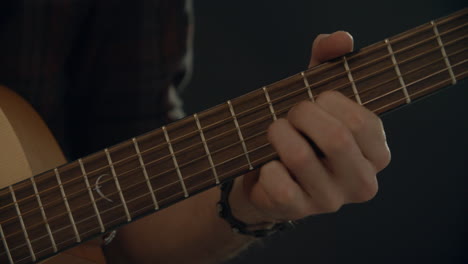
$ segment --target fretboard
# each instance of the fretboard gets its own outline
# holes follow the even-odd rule
[[[267,128],[273,121],[286,115],[289,109],[301,101],[307,100],[314,101],[321,92],[329,90],[339,91],[356,102],[379,114],[409,103],[423,96],[461,80],[468,75],[468,10],[465,9],[450,16],[434,21],[372,45],[361,50],[310,69],[227,102],[91,155],[0,190],[0,263],[29,263],[42,259],[146,215],[160,210],[229,179],[247,173],[278,156],[266,138]]]

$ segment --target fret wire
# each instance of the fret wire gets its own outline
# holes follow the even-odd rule
[[[408,39],[414,35],[429,29],[428,25],[421,25],[421,26],[414,28],[393,37],[392,38],[392,43],[397,43],[403,40]],[[365,55],[381,48],[386,45],[381,46],[380,43],[374,43],[376,44],[364,48],[361,52],[350,55],[350,59],[361,57]],[[413,44],[397,52],[398,53],[413,47],[414,44],[417,45],[421,44],[425,42],[433,39],[432,37],[424,40]],[[452,16],[448,18],[450,19],[438,24],[446,24],[451,22],[457,18],[466,14],[458,14],[458,16]],[[467,25],[468,23],[466,23],[451,29],[443,33],[442,35],[446,34],[461,28]],[[339,61],[334,63],[325,63],[328,65],[339,65]]]
[[[390,42],[388,39],[385,39],[384,43],[385,42],[386,43],[388,51],[391,57],[392,62],[394,66],[395,71],[398,77],[400,84],[403,88],[403,92],[405,96],[407,105],[408,104],[411,103],[411,99],[407,90],[407,88],[402,76],[394,53]]]
[[[181,185],[184,192],[184,196],[186,197],[190,196],[189,195],[186,188],[184,180],[182,175],[176,158],[175,155],[167,130],[165,126],[163,126],[162,129],[164,133],[168,146],[170,153],[172,157],[173,162],[176,169],[177,174]]]
[[[244,155],[245,154],[241,154],[224,161],[221,163],[216,165],[216,166],[240,157]],[[253,150],[248,152],[249,153],[251,153],[261,148],[265,147],[270,143],[267,143]],[[260,132],[255,135],[251,136],[252,137],[258,136],[264,134],[265,132],[266,131],[261,131],[263,132]],[[197,173],[185,177],[185,179],[186,179],[190,177],[196,176]],[[288,108],[287,108],[280,110],[280,112],[283,112],[288,110]],[[159,188],[162,189],[172,184],[170,184]],[[395,92],[401,89],[402,88],[397,88],[399,89],[396,89],[392,92]],[[410,84],[411,86],[419,81],[416,81]],[[154,178],[160,175],[154,175],[156,176],[152,178]],[[394,103],[400,100],[397,100],[392,103]],[[417,92],[413,94],[416,94],[420,92]],[[370,102],[368,101],[363,104]],[[173,184],[177,182],[172,183]],[[135,199],[137,199],[136,197]]]
[[[397,54],[423,44],[431,40],[435,39],[435,36],[434,36],[412,44],[401,49],[393,54]],[[391,55],[385,55],[362,64],[357,66],[353,70],[355,71],[371,65],[375,63],[379,62]],[[323,64],[317,66],[320,71],[324,71],[330,69],[342,62],[326,62]],[[376,48],[368,49],[364,50],[359,53],[349,55],[349,58],[352,59],[356,58],[376,50],[383,47],[380,46]],[[341,74],[337,74],[339,75],[332,76],[314,83],[310,86],[319,85],[331,81],[336,80],[336,78],[341,77]],[[468,23],[453,28],[441,34],[441,36],[445,35],[468,25]],[[466,34],[465,37],[460,38],[452,41],[446,44],[452,44],[465,38],[466,38]],[[431,51],[439,48],[435,48],[428,51],[428,52],[420,54],[412,58],[418,57],[419,55],[423,55]],[[312,72],[318,68],[312,68],[305,70],[308,72]],[[365,78],[369,76],[367,76],[354,80],[357,82]],[[320,66],[328,67],[322,70],[319,66]],[[398,42],[399,41],[392,40],[392,42]],[[405,60],[408,61],[409,59]]]
[[[197,114],[196,113],[193,115],[196,122],[197,127],[200,133],[200,136],[204,146],[205,151],[207,155],[210,165],[212,169],[213,174],[215,178],[216,184],[218,184],[220,183],[217,172],[216,168],[212,159],[212,157],[208,146],[202,129],[199,119]]]
[[[247,147],[244,141],[243,136],[238,123],[236,115],[233,108],[232,104],[230,100],[228,100],[227,103],[229,107],[233,120],[237,130],[238,134],[240,140],[246,157],[249,167],[250,170],[253,170],[253,167],[250,161],[250,158],[247,149]]]
[[[447,80],[444,80],[442,81],[430,86],[416,92],[411,94],[413,96],[431,89],[441,84]],[[403,98],[394,101],[379,108],[374,111],[376,112],[382,110],[380,109],[385,109],[385,108],[402,100]],[[462,74],[468,73],[468,71],[464,72]]]
[[[362,103],[356,86],[350,69],[349,65],[345,56],[342,56],[345,69],[347,73],[348,78],[351,84],[354,95],[356,100],[358,104],[362,105]]]
[[[161,175],[162,175],[171,171],[172,170],[168,170],[166,171],[156,175],[153,177],[151,178],[156,178]],[[230,146],[233,146],[238,143],[233,143],[235,144],[232,144],[223,148],[224,149]],[[188,165],[191,163],[185,163],[187,164],[183,164],[182,166]],[[130,188],[136,185],[132,185],[128,187]],[[128,172],[127,170],[126,172],[122,173],[124,174]],[[113,194],[109,194],[112,195],[116,193],[111,193]],[[165,188],[163,187],[159,189]],[[106,198],[102,198],[100,199],[104,199]],[[82,221],[78,221],[78,223],[80,222]],[[217,152],[220,150],[215,151]],[[241,156],[244,155],[243,153]],[[251,138],[250,136],[249,138]],[[174,183],[176,183],[175,181]],[[168,186],[167,184],[166,186]],[[106,212],[105,210],[104,212]]]
[[[253,162],[260,162],[263,160],[268,160],[272,158],[272,154],[271,154],[267,156],[259,159]],[[189,188],[191,188],[192,189],[198,187],[199,185],[203,185],[208,182],[211,182],[211,180],[207,180],[198,185]],[[111,223],[115,222],[117,225],[120,220],[121,222],[120,218],[109,222]],[[94,229],[92,229],[85,232],[83,233],[85,234],[94,232]],[[71,239],[68,239],[62,242],[60,243],[62,244],[66,243]],[[137,211],[145,211],[147,206]],[[231,173],[236,170],[234,169],[224,174]],[[169,197],[163,200],[170,199],[173,195]],[[136,199],[138,199],[142,197],[141,195],[140,197],[133,198]],[[177,195],[183,192],[179,192],[174,195]],[[42,252],[44,251],[48,249],[46,249],[41,251],[39,252]],[[26,259],[22,259],[20,261],[24,260]]]
[[[411,95],[419,94],[417,93],[423,92],[428,89],[430,89],[442,83],[447,80],[445,80],[436,84],[414,93]],[[253,162],[256,162],[263,159],[270,160],[268,159],[274,158],[269,156],[276,155],[276,153],[272,153],[261,159],[259,159]],[[252,151],[255,151],[261,148],[265,147],[270,144],[268,143],[267,143],[263,145],[259,147]],[[394,101],[388,105],[390,105],[402,100],[403,98]],[[227,175],[233,171],[237,170],[235,169],[234,169],[222,175]],[[237,158],[243,155],[245,154],[240,154],[242,155],[238,155]],[[112,222],[121,221],[119,220],[115,220]],[[133,199],[137,199],[141,197],[137,197]],[[114,208],[110,208],[107,210],[111,210]],[[463,73],[459,75],[462,75],[466,73],[466,72]],[[82,220],[80,221],[85,221],[86,219]],[[188,177],[195,176],[193,175],[192,175]],[[417,82],[412,82],[414,83],[418,82],[416,81]],[[378,111],[379,109],[375,110]],[[87,233],[89,232],[84,232]],[[386,107],[387,105],[386,106],[383,107]]]
[[[413,43],[410,45],[404,47],[395,52],[394,53],[394,54],[398,54],[411,49],[418,46],[426,43],[437,38],[434,35],[433,37],[429,37],[417,42]],[[352,70],[354,70],[359,69],[370,65],[370,64],[378,62],[390,56],[391,55],[386,55],[370,61],[358,66]],[[443,36],[453,32],[457,30],[467,26],[468,24],[468,23],[466,23],[453,28],[452,28],[439,35]],[[360,56],[357,55],[365,55],[370,52],[370,50],[364,50],[364,52],[350,55],[348,58],[353,59]],[[371,51],[386,47],[386,43],[384,43],[383,46],[379,46],[379,48],[373,49]],[[398,40],[392,39],[391,42],[393,43],[397,43],[400,41]]]
[[[414,68],[404,74],[406,75],[410,74],[429,66],[430,65],[441,60],[443,60],[443,58],[439,58],[441,59],[434,60],[428,63],[416,68]],[[381,85],[383,85],[391,81],[398,79],[398,75],[397,77],[386,80],[380,83],[362,91],[361,92],[361,93],[365,93],[373,90],[377,88]],[[375,76],[385,71],[390,68],[394,68],[393,64],[392,66],[384,68],[378,71],[372,73],[371,75],[365,76],[359,79],[360,80],[365,79],[363,78]],[[419,57],[419,56],[424,55],[431,52],[432,51],[437,49],[439,48],[434,48],[436,49],[432,49],[427,52],[423,54],[418,54],[418,55],[405,60],[399,63],[404,63],[412,60]],[[468,49],[468,47],[464,49],[460,50],[450,54],[449,56],[453,56]],[[403,90],[404,86],[401,86],[401,87],[396,90]],[[332,90],[338,90],[344,86],[336,88]],[[364,105],[368,102],[370,101],[367,101]],[[350,99],[352,96],[351,97],[348,96]],[[395,90],[391,91],[394,92]],[[406,101],[406,96],[405,99]]]
[[[12,186],[10,185],[9,187],[10,193],[12,197],[18,217],[28,248],[33,261],[36,261],[36,257],[27,231],[23,220],[19,206],[17,202],[16,196],[14,190]]]
[[[371,74],[356,80],[359,81],[368,77],[372,77],[377,76],[382,73],[389,69],[395,67],[392,65],[381,69],[378,71],[374,72]],[[414,68],[404,74],[407,75],[413,73],[443,59],[444,58],[440,58],[440,59],[435,60],[416,68]],[[375,89],[380,85],[382,85],[394,80],[398,79],[398,76],[395,77],[390,79],[388,79],[383,82],[379,83],[379,85],[376,85],[361,91],[361,95],[362,94]],[[424,54],[420,54],[418,55],[410,58],[400,62],[400,64],[407,62],[419,57],[421,55],[426,55]],[[468,48],[465,48],[460,51],[454,52],[448,56],[452,56],[464,51],[468,49]],[[338,90],[344,87],[343,85],[333,90]],[[437,48],[433,49],[432,49],[427,52],[428,53],[434,50],[439,49]],[[353,96],[349,97],[350,98]],[[405,99],[406,101],[406,96]]]
[[[249,153],[251,153],[260,149],[268,146],[271,143],[267,143],[263,145],[258,147],[255,149],[248,152]],[[222,162],[227,162],[234,159],[241,157],[244,154],[241,154],[236,156],[230,159]],[[193,174],[186,177],[187,178],[192,177],[196,175],[197,174]],[[414,93],[412,94],[417,94],[423,91],[424,91],[424,89],[422,90]],[[265,133],[264,130],[263,132],[259,132],[258,135]],[[436,84],[437,85],[443,83],[445,80],[443,81]],[[414,82],[409,85],[411,85],[417,83],[417,81]],[[228,174],[232,171],[230,171],[224,174],[224,175]],[[398,102],[400,100],[397,100],[392,103]],[[426,89],[430,89],[432,87],[430,87]],[[395,91],[399,90],[400,89],[396,89]],[[276,154],[274,153],[273,153],[269,155]],[[284,110],[288,110],[286,109],[281,109]],[[364,103],[365,104],[368,102]],[[221,164],[216,164],[219,165]],[[256,136],[255,134],[254,136]],[[168,199],[167,197],[166,199]]]
[[[132,138],[133,144],[134,142],[134,147],[138,156],[139,161],[145,178],[147,185],[148,188],[150,192],[150,194],[154,204],[154,209],[157,210],[159,209],[159,205],[155,196],[154,191],[151,185],[151,184],[146,168],[146,166],[143,160],[139,147],[138,143],[136,139],[137,138]]]
[[[441,52],[443,56],[448,69],[448,71],[450,75],[452,80],[452,84],[455,85],[457,82],[448,57],[447,56],[446,51],[439,33],[436,23],[433,21],[431,21],[431,24],[433,27],[434,32],[437,38],[437,41],[440,47]]]
[[[398,51],[395,54],[413,47],[416,45],[418,45],[428,41],[436,37],[431,37],[413,44]],[[372,49],[366,49],[361,52],[361,53],[354,54],[349,58],[354,58],[357,56],[361,56],[365,55],[371,51],[382,47],[378,46],[380,47],[372,47]],[[442,36],[459,29],[462,28],[468,24],[468,22],[464,24],[460,25],[453,28],[440,34]],[[403,36],[403,40],[404,39],[420,31],[417,31],[413,32],[405,32],[406,35],[399,36],[400,39],[392,40],[392,42],[396,42],[400,41]],[[443,24],[447,23],[449,22],[456,18],[456,16],[452,17],[447,18],[450,19],[441,23]],[[321,65],[323,65],[330,66],[328,65],[333,64],[337,65],[337,63],[326,63]],[[356,68],[360,68],[362,66],[366,66],[369,64],[367,63],[363,65],[362,65]],[[383,58],[386,56],[382,57]],[[312,67],[311,70],[313,69]]]
[[[456,53],[452,53],[455,54],[459,52],[454,52]],[[398,89],[396,90],[398,90],[402,89],[400,88]],[[183,164],[186,165],[188,164]],[[428,65],[429,65],[429,64],[428,63]],[[427,66],[427,65],[426,64],[426,66]]]
[[[403,51],[407,49],[423,43],[434,38],[435,37],[431,37],[422,41],[420,41],[411,45],[400,50],[395,53],[396,54]],[[468,25],[468,23],[453,28],[441,34],[441,36],[449,33],[453,31],[461,28],[467,25]],[[380,58],[366,63],[357,67],[356,69],[358,69],[364,66],[366,66],[383,58],[387,57],[388,56],[384,56]],[[457,39],[450,42],[449,43],[451,44],[465,38],[461,38]],[[323,81],[327,81],[332,79],[337,76],[333,76],[325,80],[320,81],[319,83]],[[218,122],[212,125],[216,125],[223,122],[227,120],[228,119],[225,119],[220,122]],[[237,115],[247,114],[245,113],[249,111],[249,110],[247,110]],[[364,50],[363,54],[365,54],[369,52],[371,50]],[[330,66],[330,63],[325,63],[324,65]],[[357,54],[352,55],[353,57],[360,54],[362,53],[359,53]],[[176,139],[177,140],[183,138],[183,136]],[[68,183],[74,180],[76,179],[74,179],[67,182]],[[22,200],[26,199],[28,198],[24,198]],[[421,55],[425,55],[423,54],[418,54]],[[249,109],[252,110],[256,110],[254,109]],[[333,64],[337,65],[336,63]]]
[[[57,181],[61,192],[62,198],[66,207],[67,212],[75,234],[76,240],[78,243],[81,242],[81,239],[74,220],[68,201],[66,197],[65,193],[60,177],[57,167],[54,170]]]
[[[297,90],[292,92],[274,99],[272,102],[281,102],[285,97],[287,101],[288,96],[293,96],[302,91],[303,90],[299,89]],[[395,67],[393,65],[378,71],[377,71],[365,76],[355,80],[355,82],[358,81],[362,80],[369,77],[375,76],[383,72],[388,69]],[[256,111],[257,109],[258,108],[264,106],[262,105],[258,105],[258,106],[251,109],[243,112],[239,114],[247,114],[245,113],[251,111]],[[418,54],[418,55],[407,59],[402,62],[406,62],[423,55],[427,53],[423,53],[422,54]],[[330,90],[339,90],[347,86],[347,84],[345,84]],[[425,67],[429,65],[431,63],[424,65],[421,67],[414,69],[407,73],[410,73],[414,71]],[[375,86],[373,87],[365,90],[360,93],[369,91],[378,87],[379,86]],[[225,119],[215,124],[218,124],[231,119],[230,117],[229,119]],[[454,55],[462,51],[458,51],[456,52],[451,54],[450,56]],[[457,39],[449,43],[453,43],[461,39]],[[326,79],[326,82],[330,80],[334,77]],[[390,81],[394,80],[393,78],[389,80],[386,81]],[[221,134],[216,136],[216,137],[221,136],[223,135]],[[214,138],[214,137],[210,139],[209,140],[215,139]],[[303,87],[302,89],[306,88],[307,87]],[[237,114],[238,117],[240,115],[238,114]],[[386,57],[390,55],[385,56]]]
[[[309,69],[305,72],[312,72],[318,69],[321,71],[325,71],[334,67],[340,64],[342,62],[325,62],[325,63]],[[430,37],[412,44],[401,49],[393,54],[397,54],[423,44],[431,40],[435,39],[435,35],[434,37]],[[366,49],[358,53],[349,55],[349,59],[353,59],[367,54],[386,46],[383,46],[373,47],[370,49]],[[379,62],[391,55],[385,55],[362,64],[358,66],[353,69],[355,71],[362,68],[369,66],[373,64]],[[337,77],[341,77],[341,74],[339,74],[317,82],[311,85],[312,86],[316,85],[320,85],[329,81],[336,80]],[[466,22],[465,24],[455,27],[440,34],[442,36],[464,27],[468,25]],[[452,40],[452,41],[445,44],[451,44],[462,39],[466,38],[466,34],[465,37],[456,40]],[[392,40],[392,42],[398,42],[401,40]],[[363,78],[354,80],[357,82]],[[326,66],[328,68],[321,69]],[[432,49],[428,51],[436,50]]]
[[[412,94],[413,95],[422,92],[427,89],[430,89],[435,86],[444,82],[440,82],[438,83],[425,89],[424,89]],[[277,154],[273,153],[268,155],[267,156],[263,158],[267,160],[268,160],[272,158]],[[4,244],[6,243],[6,240],[3,234],[3,230],[1,228],[1,224],[0,226],[0,232],[3,238]],[[268,143],[263,146],[260,146],[258,149],[265,146],[269,144],[270,143]],[[392,104],[401,100],[402,99],[400,99],[393,102],[392,103]],[[92,232],[94,231],[87,231],[89,232],[85,232],[85,233]],[[466,73],[466,72],[463,73],[459,75],[462,75]],[[5,245],[5,249],[6,248],[9,246]],[[416,81],[412,83],[416,83],[418,81]],[[70,240],[66,240],[64,243]],[[257,161],[261,160],[262,159],[258,159]],[[12,261],[11,258],[10,256],[10,261]],[[8,253],[9,255],[9,251],[7,251]],[[460,64],[459,62],[457,65]],[[272,156],[273,154],[273,157],[269,157]],[[230,173],[228,172],[229,173],[224,173],[226,174]],[[137,198],[134,199],[138,199],[138,196]],[[108,209],[111,210],[112,208]],[[377,108],[376,112],[378,110]],[[241,156],[243,155],[238,155]],[[255,151],[254,149],[253,151]],[[24,260],[23,258],[22,260]]]
[[[256,137],[257,136],[263,135],[265,132],[266,131],[262,131],[246,139],[245,140]],[[245,154],[241,154],[228,160],[223,161],[226,162],[242,156]],[[403,89],[400,87],[386,94],[387,95],[388,95],[393,92]],[[281,113],[287,111],[288,111],[289,108],[284,108],[286,109],[281,109],[279,112]],[[410,86],[414,84],[418,83],[418,81],[416,81],[414,82],[408,85]],[[159,175],[155,175],[151,178],[156,178],[162,174],[157,174]],[[370,100],[366,102],[365,101],[364,105],[372,101],[374,100]],[[164,186],[157,190],[164,189],[162,188],[169,186],[167,185],[165,186]],[[186,179],[190,177],[194,175],[190,175],[186,177],[184,178]],[[215,166],[223,164],[224,163],[222,163],[215,165]],[[436,73],[435,74],[442,72],[443,70]],[[250,123],[255,123],[255,121],[254,121]],[[189,163],[182,165],[188,165]],[[237,144],[235,143],[230,146]],[[250,154],[252,151],[249,151]],[[164,174],[165,172],[161,173]],[[256,122],[258,120],[257,118]],[[256,150],[252,150],[254,151]],[[176,183],[175,181],[174,183]]]
[[[6,238],[3,231],[2,225],[0,223],[0,235],[2,239],[5,250],[10,263],[10,264],[14,264],[14,262],[11,255]]]
[[[37,186],[35,182],[34,177],[31,177],[30,180],[32,184],[36,197],[41,213],[43,219],[45,223],[46,229],[48,233],[49,237],[51,241],[54,252],[57,252],[58,250],[56,245],[55,240],[52,234],[46,215],[41,199],[38,192]]]
[[[114,181],[118,191],[125,213],[127,217],[127,221],[130,222],[131,220],[132,219],[127,206],[123,193],[121,189],[119,181],[117,177],[113,163],[109,152],[107,148],[104,149],[111,171],[112,175],[113,175]]]
[[[311,101],[314,102],[315,102],[315,100],[311,90],[310,85],[307,78],[304,73],[304,71],[303,71],[300,73],[303,79],[304,83],[307,88],[308,95]]]
[[[458,52],[460,51],[453,53],[451,53],[453,54],[449,56],[452,56],[454,54],[460,53]],[[452,42],[454,42],[453,40]],[[462,49],[462,51],[463,51],[463,50]]]
[[[419,93],[419,92],[418,91],[418,93]]]
[[[277,155],[275,154],[277,153],[273,152],[262,158],[255,160],[253,163],[261,161],[263,159],[265,159],[267,161],[271,159]],[[235,168],[237,169],[232,169],[222,175],[221,176],[221,177],[226,176],[228,177],[233,175],[230,174],[236,174],[235,172],[240,168]],[[270,145],[270,143],[267,143],[260,146],[249,152],[250,153],[257,151],[262,148],[264,148]],[[192,188],[192,189],[204,184],[210,182],[210,180],[207,180],[195,186],[190,187]],[[178,192],[162,200],[163,201],[167,199],[171,199],[172,197],[181,193],[182,192]],[[229,161],[240,157],[244,154],[242,154],[227,160]],[[196,176],[194,175],[190,175],[189,177]]]
[[[249,152],[250,153],[257,151],[270,145],[270,143],[266,143],[262,145],[257,147]],[[245,154],[240,154],[238,155],[233,157],[218,164],[216,165],[220,165],[222,164],[233,160],[243,156]],[[232,173],[238,169],[237,167],[237,169],[233,169],[223,174],[222,176],[228,175]],[[162,201],[169,199],[173,196],[174,196],[181,193],[182,192],[178,192],[174,194],[161,200]],[[197,172],[186,177],[185,179],[196,176],[197,174]],[[208,181],[205,181],[198,185],[203,185],[204,183],[211,182],[211,180],[206,180]],[[162,189],[172,184],[170,184],[159,188]],[[143,196],[141,196],[133,198],[135,199],[135,200],[140,198]],[[274,153],[269,154],[268,156],[271,156],[272,154],[276,155],[275,151]],[[196,186],[192,186],[191,188],[194,188],[198,186],[197,184]],[[262,134],[265,132],[260,132],[257,134]],[[174,181],[173,185],[175,183]]]
[[[441,73],[447,69],[445,68],[441,70],[440,70],[429,75],[412,82],[413,83],[408,84],[408,87],[410,87],[415,84],[426,79],[434,76]],[[403,87],[400,87],[395,89],[377,97],[375,97],[372,99],[364,103],[366,104],[376,100],[384,97],[390,94],[398,91],[403,89]],[[457,66],[468,61],[468,60],[465,60],[456,64],[454,65]],[[410,96],[418,94],[420,91],[417,92],[413,93]],[[392,102],[393,105],[393,103],[401,101],[401,99]],[[424,91],[430,88],[426,88],[422,90],[421,91]],[[441,84],[440,83],[442,82],[440,82],[435,85]],[[388,105],[389,104],[385,105],[388,106]],[[442,81],[443,82],[446,80]],[[433,86],[430,87],[433,87],[434,85]]]
[[[276,121],[277,119],[277,117],[272,103],[270,99],[269,94],[267,90],[267,87],[266,86],[262,88],[264,92],[265,97],[269,106],[269,109],[271,113],[273,120]]]
[[[89,196],[90,196],[95,213],[99,224],[101,229],[101,233],[104,233],[105,231],[105,227],[101,218],[101,216],[97,206],[96,201],[93,194],[91,186],[89,183],[88,177],[83,163],[82,159],[78,159],[78,160],[83,177],[88,191]]]

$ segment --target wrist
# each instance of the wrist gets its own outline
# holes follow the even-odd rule
[[[229,180],[221,185],[221,198],[218,204],[219,216],[225,220],[230,226],[234,232],[253,237],[264,237],[272,234],[279,230],[283,230],[289,227],[290,222],[284,223],[278,223],[263,215],[256,210],[252,203],[249,202],[245,193],[241,188],[240,179],[237,183],[233,180]],[[236,185],[236,191],[231,200],[238,202],[237,213],[240,213],[244,221],[235,216],[230,203],[231,193],[233,190],[234,185]],[[248,221],[250,222],[243,222]]]
[[[229,202],[233,216],[234,216],[241,221],[249,225],[256,225],[264,223],[276,223],[275,219],[271,217],[264,213],[256,207],[254,205],[250,200],[243,181],[243,176],[235,179],[231,192],[229,196]]]

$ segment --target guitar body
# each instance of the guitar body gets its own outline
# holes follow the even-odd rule
[[[40,117],[28,103],[13,92],[0,85],[0,189],[65,163],[66,161],[56,141],[43,121]],[[61,263],[74,264],[104,264],[105,260],[101,249],[99,240],[93,240],[66,251],[43,262],[43,264],[57,264]]]

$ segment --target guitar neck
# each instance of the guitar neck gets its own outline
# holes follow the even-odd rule
[[[0,263],[29,263],[44,258],[148,214],[162,209],[231,178],[244,174],[277,157],[266,136],[267,128],[273,121],[286,115],[289,109],[299,102],[306,100],[314,101],[322,91],[337,90],[358,103],[379,114],[410,103],[419,98],[461,80],[468,75],[468,8],[446,17],[436,20],[367,47],[359,51],[320,65],[212,108],[80,159],[0,190]]]

